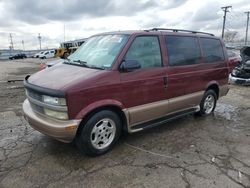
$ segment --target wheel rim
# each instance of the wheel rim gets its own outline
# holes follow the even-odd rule
[[[97,149],[103,149],[107,147],[111,144],[115,137],[116,130],[116,126],[114,121],[113,120],[108,118],[104,118],[96,123],[93,128],[91,132],[90,139],[93,146]]]
[[[215,99],[213,95],[208,95],[205,100],[204,103],[204,110],[206,114],[210,114],[213,110],[215,103]]]

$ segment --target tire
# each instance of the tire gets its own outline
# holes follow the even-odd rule
[[[76,145],[81,152],[90,156],[96,156],[104,154],[111,149],[112,149],[119,138],[121,133],[121,130],[122,126],[121,121],[118,115],[112,111],[108,110],[104,110],[99,112],[98,112],[91,116],[84,125],[81,125],[84,127],[80,127],[79,134],[77,134],[75,141]]]
[[[202,116],[206,116],[211,114],[213,113],[216,106],[217,100],[218,99],[217,95],[214,90],[207,90],[204,95],[201,101],[200,106],[200,111],[197,113]]]

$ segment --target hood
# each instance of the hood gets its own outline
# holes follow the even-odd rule
[[[52,66],[58,63],[63,63],[64,61],[64,59],[56,59],[58,60],[49,61],[45,64],[48,66]]]
[[[34,74],[29,77],[28,82],[32,84],[37,85],[41,87],[53,89],[58,90],[64,90],[65,87],[70,84],[73,84],[82,80],[85,80],[90,79],[104,72],[106,72],[105,70],[101,70],[86,68],[78,66],[65,64],[60,64],[47,69],[45,69]]]

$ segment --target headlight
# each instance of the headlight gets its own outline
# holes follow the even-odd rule
[[[43,95],[43,102],[49,104],[55,105],[66,106],[66,102],[65,98],[51,97],[52,96]]]
[[[62,112],[56,111],[46,108],[44,108],[44,113],[49,116],[52,117],[59,119],[64,120],[68,119],[68,115],[67,112]]]
[[[233,69],[232,71],[232,75],[237,76],[239,73],[240,72],[236,69]]]

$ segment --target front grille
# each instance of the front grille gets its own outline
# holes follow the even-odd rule
[[[27,94],[28,96],[41,102],[42,102],[42,95],[35,92],[29,89],[27,89]]]
[[[35,104],[30,102],[31,108],[35,111],[39,113],[45,114],[44,113],[44,108]]]
[[[26,89],[26,93],[28,96],[28,100],[29,98],[42,102],[42,95],[32,90],[28,89]],[[39,113],[45,114],[44,113],[44,109],[43,107],[38,105],[34,103],[30,100],[29,101],[31,105],[31,108],[35,111]]]

